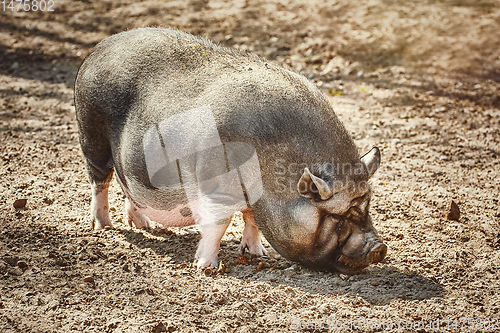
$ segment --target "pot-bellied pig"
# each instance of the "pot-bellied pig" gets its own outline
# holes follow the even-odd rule
[[[245,224],[240,248],[255,256],[267,253],[261,243],[260,231],[275,250],[285,257],[316,269],[355,272],[384,258],[387,248],[378,237],[368,212],[371,193],[368,180],[380,164],[380,151],[375,147],[361,158],[352,139],[335,114],[324,95],[304,77],[252,55],[240,51],[219,46],[206,39],[170,29],[146,28],[127,31],[107,38],[94,47],[79,69],[75,86],[75,104],[81,144],[92,188],[91,217],[94,230],[112,226],[108,212],[108,187],[114,171],[126,197],[126,211],[129,221],[139,228],[149,228],[152,221],[168,226],[202,225],[202,237],[196,255],[198,267],[216,266],[220,241],[234,213],[242,210]]]

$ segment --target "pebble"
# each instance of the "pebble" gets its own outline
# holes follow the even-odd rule
[[[22,269],[22,268],[26,268],[28,265],[26,261],[20,260],[22,261],[18,261],[17,264],[17,266]]]
[[[439,157],[440,160],[445,161],[449,161],[450,160],[448,156],[442,155]]]
[[[257,267],[257,271],[259,271],[263,270],[267,267],[266,263],[262,262],[259,262],[258,266]]]
[[[83,281],[86,282],[94,283],[95,281],[93,277],[91,276],[88,276],[84,277]]]
[[[218,272],[220,274],[224,274],[229,272],[229,268],[221,261],[219,264],[219,265],[218,269],[214,272],[212,273],[216,273]],[[206,275],[206,272],[205,273]]]
[[[379,282],[375,280],[371,280],[373,281],[370,281],[370,284],[373,286],[378,286],[379,284]]]
[[[449,211],[445,212],[444,217],[449,220],[454,220],[458,221],[460,216],[460,211],[458,206],[452,199],[450,203],[450,207]]]
[[[15,209],[20,209],[25,208],[25,207],[27,203],[27,199],[18,199],[14,201],[13,205]]]

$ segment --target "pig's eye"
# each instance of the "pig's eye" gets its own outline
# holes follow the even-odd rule
[[[357,223],[364,221],[366,217],[368,211],[369,203],[369,197],[365,196],[364,196],[353,201],[353,204],[345,214],[345,218],[354,222]]]
[[[345,215],[345,218],[354,222],[362,222],[364,219],[365,218],[365,214],[359,207],[355,206],[349,209]]]

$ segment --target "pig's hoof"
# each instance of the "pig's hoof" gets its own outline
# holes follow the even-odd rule
[[[113,229],[113,226],[109,218],[99,218],[101,219],[96,218],[92,218],[91,222],[91,226],[92,230],[112,229]]]
[[[243,238],[240,245],[240,250],[243,255],[247,249],[249,253],[252,257],[258,257],[267,256],[267,251],[264,247],[261,242],[260,237],[257,239],[248,239],[244,237]]]
[[[217,267],[218,263],[218,246],[217,249],[212,248],[207,251],[204,246],[205,244],[204,240],[202,239],[198,248],[197,252],[195,256],[195,264],[198,269],[212,267]]]
[[[132,203],[127,199],[126,198],[125,208],[128,219],[129,226],[132,227],[132,222],[136,228],[141,229],[151,229],[151,224],[152,226],[151,220],[146,216],[140,213]]]
[[[138,229],[151,229],[151,223],[150,219],[144,216],[142,217],[144,218],[139,218],[133,217],[129,215],[128,218],[129,226],[131,227],[135,226]]]
[[[198,269],[200,269],[212,267],[216,267],[218,266],[218,262],[217,258],[213,259],[200,258],[196,260],[195,259],[195,264]]]

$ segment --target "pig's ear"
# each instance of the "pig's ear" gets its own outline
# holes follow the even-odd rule
[[[308,198],[312,198],[318,196],[323,200],[329,199],[333,194],[333,190],[325,181],[320,178],[315,176],[311,173],[307,167],[306,167],[297,185],[297,188],[301,196]]]
[[[381,161],[381,157],[380,150],[375,145],[372,149],[361,157],[361,162],[366,166],[368,173],[368,177],[371,177],[379,167]]]

